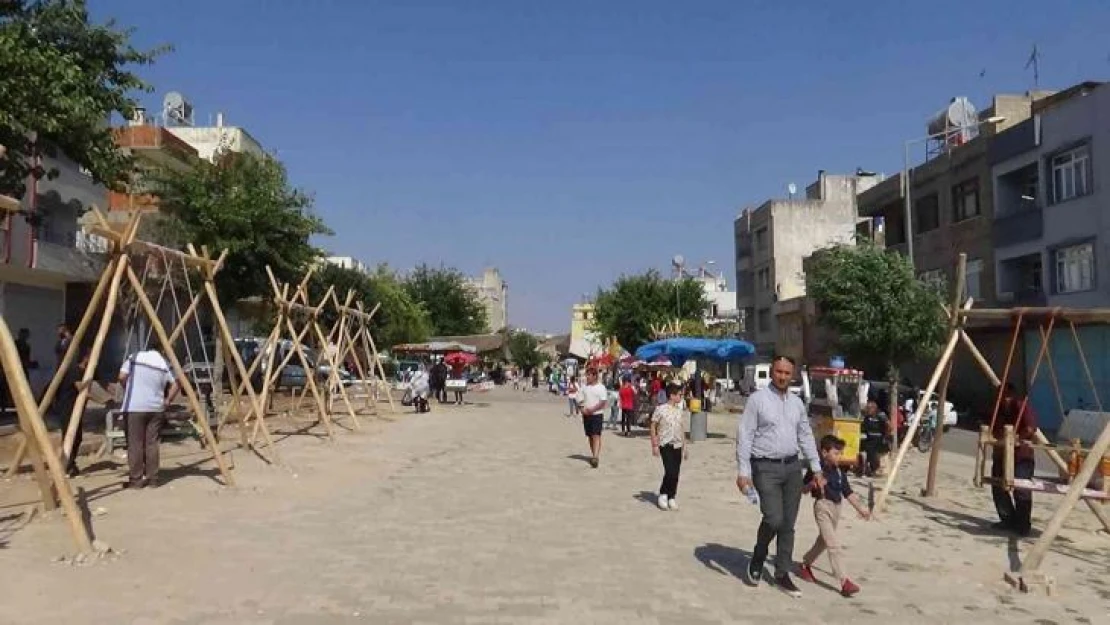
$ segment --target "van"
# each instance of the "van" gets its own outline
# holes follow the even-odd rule
[[[746,365],[744,369],[744,376],[740,386],[741,392],[745,395],[749,395],[754,392],[766,388],[770,383],[771,363],[762,363],[760,364]]]

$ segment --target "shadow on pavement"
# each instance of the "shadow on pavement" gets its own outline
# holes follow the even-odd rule
[[[745,579],[745,572],[751,558],[751,552],[744,550],[715,543],[709,543],[698,547],[694,551],[694,556],[707,568],[723,575],[731,575],[741,580]]]
[[[568,459],[581,461],[585,463],[589,463],[592,457],[581,454],[573,454],[566,457]]]

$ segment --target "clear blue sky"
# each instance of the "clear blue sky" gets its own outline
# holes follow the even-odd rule
[[[741,208],[784,193],[789,181],[805,188],[819,169],[846,173],[858,167],[887,172],[899,169],[902,141],[923,135],[925,120],[958,94],[984,105],[991,93],[1031,89],[1033,73],[1023,69],[1035,41],[1039,45],[1041,87],[1054,88],[1110,76],[1110,3],[1105,0],[1019,0],[902,2],[583,0],[394,0],[240,0],[173,2],[92,0],[93,13],[136,27],[139,44],[173,43],[176,50],[142,72],[157,89],[144,101],[156,111],[166,90],[180,90],[193,101],[201,124],[223,111],[228,124],[242,125],[286,163],[295,184],[315,193],[317,210],[337,233],[319,242],[331,252],[404,269],[421,262],[445,263],[475,274],[486,264],[499,267],[510,283],[510,320],[514,325],[557,332],[568,329],[570,304],[621,274],[666,266],[676,252],[693,262],[713,260],[733,279],[732,221]]]

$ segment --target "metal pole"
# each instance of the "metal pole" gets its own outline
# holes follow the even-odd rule
[[[905,231],[907,250],[907,255],[912,267],[916,274],[916,266],[914,257],[912,219],[912,191],[909,177],[910,173],[909,154],[911,141],[904,142],[904,166],[902,176],[902,188],[904,200],[904,213]]]

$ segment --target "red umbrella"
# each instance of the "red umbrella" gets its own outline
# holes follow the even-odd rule
[[[606,353],[592,357],[589,362],[590,366],[605,368],[610,367],[614,361],[613,355]]]
[[[476,355],[464,352],[453,352],[448,354],[443,358],[443,362],[449,366],[454,367],[462,367],[477,363],[479,360]]]

